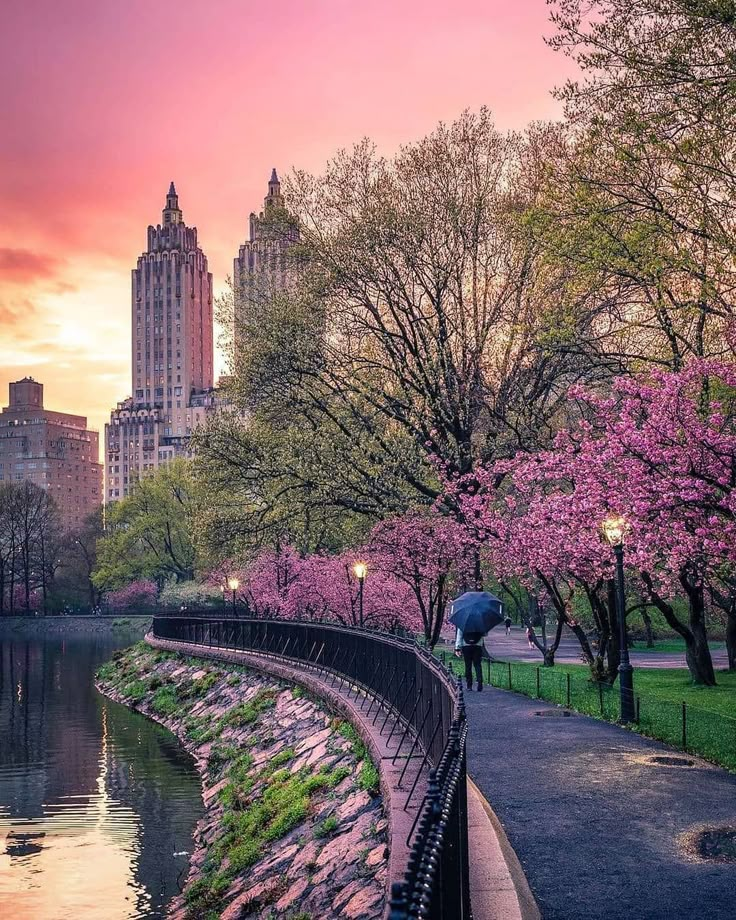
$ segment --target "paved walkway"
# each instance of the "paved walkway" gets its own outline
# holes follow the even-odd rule
[[[535,716],[535,712],[554,709],[551,705],[499,690],[488,689],[466,694],[470,728],[468,744],[469,772],[500,820],[521,863],[544,920],[726,920],[736,918],[736,863],[699,862],[685,855],[679,839],[686,831],[705,825],[736,825],[736,776],[693,758],[693,767],[651,765],[651,755],[687,756],[616,726],[577,715],[568,718]]]
[[[529,649],[524,630],[519,627],[512,627],[511,634],[507,638],[503,626],[494,628],[486,639],[486,645],[493,657],[505,660],[521,661],[536,664],[542,664],[542,655],[537,648]],[[635,667],[658,668],[686,668],[685,654],[650,651],[639,651],[635,648],[630,651],[631,660]],[[581,663],[579,641],[566,629],[555,657],[556,663]],[[711,651],[715,669],[727,668],[728,664],[726,647]],[[454,629],[443,630],[443,638],[449,644],[454,643]]]

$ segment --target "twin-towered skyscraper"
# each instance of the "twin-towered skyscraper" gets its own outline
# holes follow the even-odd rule
[[[132,395],[118,404],[105,428],[105,501],[110,502],[123,498],[140,477],[179,456],[190,456],[190,435],[221,402],[213,381],[213,286],[206,256],[198,244],[196,227],[186,226],[173,181],[166,197],[161,223],[147,228],[147,249],[139,258],[132,275]],[[278,177],[273,169],[261,215],[250,214],[250,239],[241,246],[235,262],[234,279],[239,311],[247,311],[249,302],[256,303],[266,279],[269,287],[286,285],[288,248],[299,239],[298,225],[285,210]]]

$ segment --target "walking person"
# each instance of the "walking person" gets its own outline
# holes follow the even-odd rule
[[[508,616],[505,617],[504,623],[506,631],[506,637],[510,636],[512,624],[512,619]]]
[[[479,692],[483,689],[481,662],[485,650],[483,638],[494,627],[504,622],[503,604],[498,598],[488,592],[478,590],[464,593],[452,602],[449,621],[456,629],[455,655],[464,659],[465,665],[465,676],[467,688],[471,691],[474,671]]]
[[[535,650],[534,636],[534,632],[531,626],[528,626],[526,630],[526,636],[528,644],[530,650]]]
[[[473,690],[473,669],[476,677],[477,688],[479,692],[483,690],[482,661],[484,646],[484,635],[479,632],[468,631],[464,632],[457,627],[455,647],[456,655],[464,659],[467,690]]]

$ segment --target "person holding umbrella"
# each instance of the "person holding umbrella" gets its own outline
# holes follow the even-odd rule
[[[488,592],[481,591],[465,592],[452,603],[449,621],[457,628],[455,647],[456,655],[464,659],[467,690],[472,690],[473,670],[476,678],[478,692],[483,690],[483,685],[481,665],[484,647],[483,638],[491,629],[504,621],[502,601]]]

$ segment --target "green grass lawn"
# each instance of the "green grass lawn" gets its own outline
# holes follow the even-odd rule
[[[684,640],[677,638],[667,638],[669,639],[654,640],[654,647],[651,648],[647,647],[644,641],[636,641],[631,650],[636,652],[651,653],[685,653],[685,645]],[[725,646],[725,642],[710,642],[709,645],[712,651],[723,649]]]

